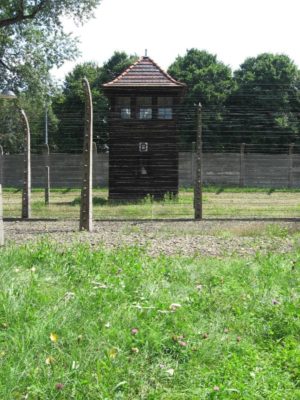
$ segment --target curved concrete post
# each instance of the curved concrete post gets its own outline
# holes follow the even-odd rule
[[[202,220],[202,106],[199,102],[198,108],[197,123],[197,129],[196,152],[196,176],[194,190],[194,216],[195,220]]]
[[[84,78],[82,83],[85,91],[86,102],[85,107],[85,130],[84,134],[83,157],[83,177],[81,193],[80,223],[79,229],[81,230],[92,231],[92,214],[93,210],[92,199],[93,170],[93,110],[92,97],[90,87],[88,80]]]
[[[45,182],[44,195],[45,205],[49,205],[50,201],[50,153],[48,144],[44,144],[43,148],[43,152],[45,169]]]
[[[24,166],[23,181],[22,204],[22,218],[26,219],[31,217],[31,148],[30,133],[30,129],[27,117],[25,111],[21,108],[20,112],[24,129]]]

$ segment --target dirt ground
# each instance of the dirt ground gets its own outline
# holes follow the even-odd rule
[[[85,242],[93,246],[103,245],[107,248],[112,248],[129,245],[144,246],[149,254],[154,255],[158,254],[196,256],[207,255],[223,257],[235,255],[247,256],[259,252],[265,253],[270,252],[288,252],[300,246],[300,222],[233,221],[220,221],[206,220],[197,222],[193,221],[173,221],[169,222],[139,221],[135,222],[125,221],[104,221],[94,222],[94,228],[92,233],[84,232],[78,232],[78,221],[16,221],[4,223],[5,235],[5,244],[9,245],[15,243],[20,244],[35,241],[49,239],[60,243],[69,244],[81,242]]]

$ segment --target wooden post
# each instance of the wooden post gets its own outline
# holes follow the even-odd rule
[[[3,246],[4,244],[4,234],[3,217],[3,208],[2,191],[2,186],[0,183],[0,246]]]
[[[194,216],[195,220],[202,220],[202,107],[200,102],[198,106],[197,119],[197,129],[196,152],[196,177],[194,187],[194,206],[195,212]]]
[[[27,117],[25,112],[22,108],[20,111],[22,119],[24,130],[24,166],[23,181],[22,204],[22,218],[26,219],[31,217],[31,160],[30,137],[30,129]]]
[[[244,187],[245,181],[245,143],[242,143],[240,147],[240,170],[239,185],[240,187]]]
[[[292,187],[293,183],[293,159],[294,145],[296,144],[292,143],[290,144],[289,145],[289,151],[288,168],[288,187]]]
[[[3,160],[4,162],[3,157],[4,159],[3,154],[4,156],[3,149],[3,148],[0,144],[0,185],[2,184],[3,186],[3,178],[4,174],[3,171],[4,165]]]
[[[83,177],[81,195],[80,222],[79,230],[92,231],[92,188],[93,156],[93,112],[92,97],[90,88],[88,80],[84,78],[82,83],[85,91],[86,102],[85,107],[85,130],[84,135],[83,158]]]
[[[44,144],[43,148],[43,152],[45,169],[45,184],[44,193],[45,205],[49,205],[50,201],[50,167],[49,152],[49,148],[48,144]]]

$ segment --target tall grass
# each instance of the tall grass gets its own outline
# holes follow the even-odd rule
[[[234,218],[275,217],[287,218],[300,217],[300,206],[298,190],[281,190],[250,188],[239,188],[205,187],[203,194],[203,218]],[[108,202],[108,189],[94,189],[93,207],[94,217],[100,219],[158,219],[181,218],[190,219],[194,217],[193,198],[193,190],[182,188],[178,196],[172,199],[166,198],[160,201],[153,201],[150,197],[138,202]],[[56,190],[51,191],[50,205],[45,205],[43,190],[34,190],[32,194],[32,217],[43,218],[78,219],[80,203],[80,190],[66,189]],[[6,189],[3,197],[4,217],[21,217],[21,191]]]
[[[41,243],[7,248],[0,251],[0,399],[39,399],[43,400],[64,399],[88,400],[103,399],[250,399],[300,399],[299,299],[300,254],[257,256],[247,259],[190,258],[161,256],[154,259],[135,247],[121,249],[113,252],[81,245],[70,247],[41,241]]]

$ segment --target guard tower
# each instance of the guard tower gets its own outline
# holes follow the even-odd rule
[[[178,82],[165,72],[148,56],[144,56],[131,66],[122,74],[112,81],[103,85],[104,91],[109,100],[110,108],[108,121],[109,127],[109,200],[135,200],[150,195],[157,199],[163,197],[167,192],[174,195],[178,194],[178,147],[177,114],[178,108],[185,91],[185,84]]]

